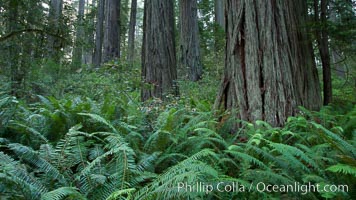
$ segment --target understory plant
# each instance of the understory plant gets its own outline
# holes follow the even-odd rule
[[[205,103],[197,100],[195,106],[184,106],[179,100],[170,104],[152,102],[142,105],[133,97],[122,96],[105,100],[99,103],[88,98],[67,98],[59,100],[51,97],[38,96],[40,102],[29,104],[19,101],[8,95],[2,94],[0,104],[1,110],[0,117],[2,126],[0,144],[0,195],[7,199],[192,199],[276,199],[294,198],[313,199],[328,198],[351,199],[354,194],[356,171],[355,129],[354,124],[356,107],[351,105],[337,112],[331,106],[323,108],[320,112],[312,112],[302,108],[299,116],[289,117],[284,127],[273,127],[263,121],[251,123],[232,118],[224,121],[206,108]],[[257,183],[276,185],[285,185],[290,184],[347,185],[349,190],[334,192],[327,191],[303,192],[260,192]],[[216,187],[238,184],[236,190],[221,192]],[[194,186],[198,183],[207,187],[213,186],[214,190],[195,189],[189,190],[187,185]]]

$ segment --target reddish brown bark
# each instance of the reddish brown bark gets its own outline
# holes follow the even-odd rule
[[[226,0],[226,62],[224,76],[214,108],[236,109],[240,119],[248,121],[264,120],[275,126],[283,125],[288,116],[295,115],[297,107],[301,105],[311,109],[318,109],[321,101],[319,84],[310,41],[302,29],[306,14],[306,6],[304,1],[300,0],[273,1],[261,0]]]
[[[170,93],[177,94],[178,91],[175,82],[177,78],[176,59],[176,55],[174,37],[174,23],[173,0],[145,0],[144,17],[144,30],[142,54],[142,70],[143,86],[141,92],[141,99],[144,101],[153,97],[163,99],[165,95]]]

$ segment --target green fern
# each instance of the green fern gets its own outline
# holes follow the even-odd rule
[[[332,144],[334,147],[338,149],[342,152],[353,157],[355,160],[356,156],[356,150],[353,145],[350,144],[346,141],[334,133],[327,129],[321,125],[313,122],[310,123],[317,129],[321,130],[323,132],[316,131],[317,134],[328,142]]]
[[[165,172],[161,174],[151,183],[147,186],[139,190],[137,194],[135,195],[135,199],[175,199],[193,197],[187,193],[178,192],[177,187],[179,182],[187,182],[193,184],[200,181],[211,181],[217,179],[219,173],[210,165],[202,161],[202,159],[207,158],[210,160],[217,160],[216,154],[209,149],[205,149],[169,168]]]
[[[116,191],[110,195],[110,196],[106,198],[106,200],[110,200],[123,199],[129,200],[133,198],[132,193],[134,193],[136,189],[134,188],[128,188],[130,189],[125,189]],[[123,195],[128,195],[126,196]]]
[[[64,185],[66,185],[67,184],[65,179],[61,173],[50,163],[48,162],[44,159],[39,156],[39,154],[30,148],[26,146],[24,146],[20,144],[14,144],[14,143],[8,145],[9,149],[10,149],[16,153],[22,159],[32,164],[37,167],[37,169],[45,173],[46,173],[46,175],[58,180],[59,181]]]
[[[31,174],[17,161],[16,161],[9,156],[0,151],[0,160],[2,161],[0,164],[0,172],[5,180],[9,181],[19,186],[24,195],[28,196],[30,198],[34,199],[38,199],[43,193],[47,192],[47,190],[45,186],[37,179]],[[12,191],[16,193],[20,191]]]
[[[62,187],[46,193],[42,195],[41,200],[60,200],[68,198],[68,197],[80,200],[86,200],[86,199],[82,194],[78,192],[76,188],[72,187]]]
[[[96,114],[88,113],[78,113],[78,115],[87,116],[94,120],[103,124],[109,127],[111,130],[112,131],[117,134],[118,134],[117,130],[116,129],[112,124],[102,117]]]
[[[346,175],[351,175],[355,177],[356,177],[356,167],[348,165],[342,164],[336,164],[338,165],[334,165],[327,168],[326,170],[336,173],[338,173]]]
[[[246,161],[247,163],[251,163],[256,165],[260,167],[265,170],[270,170],[270,168],[258,159],[254,157],[243,152],[238,152],[243,150],[239,147],[235,145],[233,145],[228,148],[230,150],[225,150],[224,152],[229,154],[233,156],[239,160],[240,162],[242,161]]]

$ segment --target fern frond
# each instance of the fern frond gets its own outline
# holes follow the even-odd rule
[[[11,123],[13,126],[17,126],[23,128],[28,132],[30,133],[37,138],[41,139],[44,143],[48,143],[47,137],[46,139],[40,132],[35,129],[28,126],[24,124],[22,124],[18,122],[13,122]]]
[[[321,125],[314,122],[310,122],[314,127],[323,131],[322,133],[321,133],[317,131],[316,132],[319,136],[325,139],[335,147],[340,150],[340,151],[350,155],[355,159],[356,157],[356,150],[353,145],[350,144],[346,141],[334,133],[330,131]]]
[[[265,160],[263,161],[266,165],[267,163],[271,163],[271,165],[273,165],[278,164],[276,165],[282,168],[285,168],[287,165],[285,161],[279,159],[275,156],[270,153],[270,149],[266,147],[259,148],[261,147],[257,146],[256,146],[252,144],[248,143],[247,142],[244,146],[246,147],[246,151],[252,154],[255,153],[263,158]]]
[[[128,200],[132,199],[132,193],[136,191],[136,189],[134,188],[127,188],[129,189],[124,189],[116,191],[110,195],[110,196],[106,198],[106,200],[110,200],[123,199],[123,200],[126,199]],[[123,196],[123,195],[128,195],[124,197]]]
[[[28,173],[26,169],[17,161],[16,161],[6,154],[0,151],[0,169],[8,180],[9,180],[20,186],[20,187],[26,195],[35,199],[38,198],[43,193],[47,192],[47,188],[43,186],[41,182]]]
[[[103,124],[109,127],[114,133],[118,134],[118,133],[115,127],[109,122],[105,119],[99,115],[90,113],[78,113],[78,115],[85,116],[87,116],[94,120]]]
[[[82,194],[77,191],[77,188],[71,187],[62,187],[57,189],[46,193],[42,195],[41,200],[60,200],[68,198],[68,197],[80,200],[86,200],[86,199]]]
[[[262,169],[269,170],[269,167],[263,163],[263,162],[256,158],[243,152],[239,152],[233,149],[230,145],[229,150],[225,150],[224,152],[229,154],[233,156],[238,159],[241,159],[249,163],[251,163],[256,165],[262,168]],[[235,146],[234,144],[233,146]]]
[[[8,145],[8,147],[24,160],[32,164],[37,167],[37,169],[41,171],[47,173],[45,174],[49,176],[54,178],[52,179],[58,179],[62,184],[66,185],[67,183],[65,179],[61,173],[50,163],[46,160],[40,157],[39,154],[30,148],[26,146],[24,146],[20,144],[13,143]]]
[[[276,184],[281,184],[285,185],[288,184],[292,184],[296,182],[298,182],[294,180],[289,177],[287,177],[283,174],[278,173],[271,171],[259,170],[255,170],[251,169],[243,172],[243,174],[242,174],[245,179],[243,180],[253,180],[254,183],[259,182],[271,183]]]
[[[355,177],[356,177],[356,167],[348,165],[342,164],[339,163],[339,164],[328,167],[326,170],[336,173],[339,173],[347,175],[351,175]]]
[[[165,153],[159,157],[156,161],[156,165],[160,166],[164,164],[165,162],[165,161],[175,164],[182,160],[186,159],[187,157],[188,159],[188,156],[182,153]]]
[[[149,155],[144,155],[142,159],[138,162],[137,166],[137,170],[142,171],[152,168],[155,162],[158,158],[158,156],[162,153],[160,152],[154,152],[153,154]]]
[[[170,144],[177,144],[177,141],[172,134],[172,133],[169,132],[164,130],[157,130],[157,131],[150,135],[150,136],[147,140],[144,146],[144,150],[149,151],[147,152],[158,151],[162,151],[167,148]]]
[[[301,163],[297,161],[294,157],[298,158],[302,160],[307,164],[311,166],[315,169],[319,169],[318,164],[312,159],[302,151],[296,147],[291,146],[289,145],[278,143],[274,143],[269,141],[268,144],[276,150],[286,157],[288,163],[288,159],[294,163],[295,164],[303,167],[304,170],[309,171],[309,168],[306,167],[304,163]]]
[[[38,99],[39,98],[43,105],[44,105],[51,110],[55,109],[54,108],[54,107],[51,101],[45,97],[41,95],[37,95]],[[53,102],[53,99],[52,100]]]
[[[179,192],[177,188],[179,182],[186,182],[192,184],[201,181],[211,181],[217,179],[219,172],[210,165],[202,161],[205,157],[217,161],[218,159],[215,153],[208,149],[203,149],[203,150],[195,154],[173,166],[169,168],[163,173],[158,176],[154,181],[147,186],[139,190],[137,194],[135,195],[135,199],[173,199],[188,198],[189,194],[185,193]]]
[[[89,152],[89,157],[88,157],[91,161],[104,154],[104,150],[100,145],[96,145],[90,149]]]

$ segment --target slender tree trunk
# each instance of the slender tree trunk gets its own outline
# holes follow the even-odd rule
[[[330,51],[331,49],[331,64],[335,66],[336,74],[340,77],[344,79],[346,78],[346,71],[347,71],[342,53],[339,46],[332,41],[330,45],[331,46]],[[337,14],[336,7],[334,2],[330,2],[330,21],[335,24],[339,23],[337,18]]]
[[[83,63],[88,66],[93,63],[93,54],[95,47],[95,21],[96,13],[91,9],[96,7],[96,0],[90,1],[87,0],[87,2],[86,7],[90,9],[85,10],[85,14],[86,12],[88,14],[87,23],[89,24],[89,28],[85,29],[85,44],[83,59]]]
[[[224,14],[225,8],[225,0],[215,0],[214,5],[215,16],[214,33],[214,46],[215,56],[216,62],[217,62],[222,59],[219,55],[222,55],[218,53],[221,52],[224,48],[225,20],[225,12]]]
[[[94,53],[93,58],[93,63],[95,67],[100,67],[100,65],[102,61],[102,53],[103,35],[103,28],[104,16],[105,4],[105,0],[98,0],[98,10],[96,26],[95,45]]]
[[[224,75],[218,96],[215,103],[215,108],[220,108],[232,110],[237,109],[239,118],[248,121],[264,120],[275,126],[283,125],[288,116],[295,114],[299,105],[312,109],[318,109],[321,103],[319,83],[312,52],[311,44],[303,30],[305,17],[307,13],[305,0],[287,0],[283,1],[253,0],[248,1],[240,0],[226,0],[226,11],[226,62]]]
[[[106,62],[115,58],[118,58],[120,55],[120,37],[119,28],[120,4],[120,0],[107,0],[106,3],[106,9],[105,24],[104,45],[104,54],[105,56],[104,61]]]
[[[181,58],[181,64],[183,68],[188,69],[188,76],[191,81],[197,81],[201,78],[202,74],[202,67],[200,59],[199,33],[198,25],[197,10],[197,0],[180,0],[180,40],[181,46],[180,44]]]
[[[165,94],[170,93],[178,94],[178,88],[174,85],[177,78],[176,59],[174,29],[174,15],[173,0],[145,0],[144,17],[144,30],[142,54],[142,76],[144,85],[142,86],[141,97],[143,101],[153,97],[158,98],[163,98]]]
[[[319,16],[319,7],[318,0],[314,0],[315,14],[316,23],[319,24],[319,28],[317,32],[317,38],[318,46],[322,64],[323,70],[323,81],[324,101],[324,105],[328,105],[332,100],[332,82],[331,77],[330,56],[329,49],[328,34],[326,29],[327,17],[327,8],[328,4],[327,0],[321,0],[320,5],[320,19]]]
[[[131,2],[130,21],[129,26],[128,45],[127,59],[130,64],[132,65],[134,60],[135,46],[135,30],[136,24],[137,6],[137,0],[132,0]]]
[[[73,64],[72,69],[74,70],[81,67],[83,54],[84,33],[84,14],[85,0],[79,0],[78,15],[78,19],[76,37],[75,46],[73,54]]]
[[[11,44],[8,49],[9,51],[8,55],[10,59],[9,66],[10,71],[11,91],[11,95],[18,97],[21,97],[21,92],[19,91],[21,87],[22,80],[24,75],[20,69],[19,66],[19,58],[20,60],[19,53],[20,45],[18,44],[17,35],[11,42]],[[8,28],[9,32],[12,32],[17,30],[19,25],[18,22],[18,2],[14,1],[10,1],[9,4],[9,13]]]
[[[63,0],[51,0],[50,3],[49,20],[49,24],[50,28],[54,31],[54,34],[60,35],[61,29],[60,25],[61,25],[60,21],[61,21],[62,12]],[[48,36],[48,45],[49,57],[58,63],[60,60],[60,55],[61,47],[62,47],[60,39],[56,37],[52,36]]]
[[[127,42],[128,42],[126,38],[128,33],[129,27],[129,14],[128,16],[129,10],[129,0],[123,0],[121,1],[120,16],[119,14],[120,20],[119,24],[120,30],[120,47],[123,49],[127,49]]]
[[[217,23],[221,28],[225,30],[225,18],[224,14],[225,4],[225,0],[215,0],[215,5],[214,3],[215,9],[214,7],[215,15],[215,23]]]

